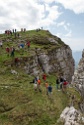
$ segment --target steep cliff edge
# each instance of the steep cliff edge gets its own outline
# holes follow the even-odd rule
[[[75,69],[74,75],[72,79],[72,84],[75,84],[76,87],[80,93],[82,97],[82,101],[80,105],[80,107],[83,113],[84,113],[84,51],[83,49],[82,56],[82,57],[78,65],[78,67],[76,71]]]
[[[35,54],[34,57],[33,55],[31,59],[27,58],[31,61],[26,61],[25,66],[26,72],[28,73],[32,72],[31,73],[35,74],[43,72],[48,73],[52,73],[63,74],[64,77],[70,81],[71,81],[71,78],[74,72],[74,61],[72,57],[72,53],[70,48],[68,46],[64,45],[64,46],[57,48],[59,49],[55,48],[50,50],[46,52],[44,51],[46,50],[37,49]],[[32,62],[32,66],[31,64]]]
[[[15,39],[12,37],[8,37],[8,42],[6,42],[5,41],[4,46],[9,45],[11,47],[13,43],[13,47],[14,46],[16,51],[15,52],[15,57],[18,57],[19,59],[18,67],[25,69],[26,73],[31,74],[36,74],[45,72],[46,73],[55,73],[61,75],[63,75],[67,80],[71,81],[72,76],[74,72],[74,60],[72,56],[72,52],[69,46],[64,43],[61,39],[56,36],[52,35],[49,31],[43,30],[41,30],[37,32],[36,30],[31,30],[33,31],[28,31],[24,33],[21,33],[20,31],[20,37]],[[25,45],[24,48],[18,50],[17,46],[18,44],[22,44],[26,45],[26,42],[27,40],[30,41],[31,46],[29,52],[28,49]],[[9,59],[7,58],[8,59],[4,61],[4,64],[10,65],[10,63],[8,64]],[[12,63],[14,63],[14,60],[12,60]]]

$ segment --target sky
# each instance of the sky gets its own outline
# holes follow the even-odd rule
[[[7,29],[11,29],[11,30],[16,28],[18,31],[22,28],[27,28],[25,29],[30,30],[43,27],[44,30],[49,30],[52,34],[57,36],[61,38],[62,40],[63,41],[71,47],[72,51],[82,51],[84,48],[84,0],[45,0],[0,0],[0,33],[2,33]]]

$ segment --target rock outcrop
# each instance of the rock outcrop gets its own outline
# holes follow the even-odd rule
[[[71,81],[72,76],[74,72],[74,60],[72,56],[72,52],[69,46],[65,45],[63,46],[58,48],[58,49],[56,48],[52,49],[49,51],[46,50],[46,52],[40,49],[36,49],[36,50],[33,56],[31,57],[25,58],[25,57],[20,59],[20,63],[21,61],[23,62],[24,60],[24,68],[26,72],[26,73],[33,74],[44,73],[42,72],[49,73],[53,73],[62,74],[67,80]]]
[[[61,115],[60,114],[60,119],[64,124],[65,125],[80,125],[84,124],[84,119],[79,111],[78,111],[73,107],[66,107],[63,111]]]
[[[28,35],[28,40],[33,42],[31,43],[34,44],[35,47],[31,48],[31,46],[29,51],[25,49],[25,58],[23,55],[22,55],[19,57],[19,61],[18,66],[21,68],[25,67],[24,68],[26,72],[26,73],[31,74],[37,74],[41,73],[40,74],[44,72],[47,73],[55,73],[57,75],[61,75],[65,77],[68,81],[71,81],[72,76],[74,72],[74,60],[72,56],[72,52],[69,46],[64,43],[61,39],[56,36],[52,35],[49,31],[39,31],[39,35],[35,30],[35,32],[32,36],[32,37]],[[19,54],[23,54],[24,54],[24,51],[23,53],[19,53],[19,50],[16,49],[16,50],[19,56]],[[25,40],[24,39],[23,42],[25,46]],[[18,42],[18,45],[20,40],[21,41],[22,41],[21,38]],[[15,45],[15,41],[13,41],[14,43]],[[27,52],[27,57],[26,55]],[[7,62],[6,63],[8,66]],[[11,66],[12,65],[14,64],[11,64]],[[8,63],[10,64],[10,62]],[[15,62],[11,62],[13,63]]]
[[[72,78],[72,84],[74,84],[77,89],[80,93],[82,97],[82,100],[80,101],[82,101],[80,105],[81,110],[84,114],[84,51],[83,49],[82,56],[82,57],[78,65],[78,68],[76,69]]]

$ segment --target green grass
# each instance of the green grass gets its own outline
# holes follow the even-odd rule
[[[56,88],[55,84],[56,76],[52,75],[47,75],[47,79],[49,83],[52,83],[53,91],[50,99],[46,94],[45,84],[41,77],[40,75],[40,77],[42,82],[41,85],[42,93],[38,92],[35,92],[33,88],[33,84],[30,84],[30,81],[32,81],[33,77],[23,73],[23,72],[18,70],[19,74],[17,78],[17,75],[13,75],[11,74],[9,69],[5,69],[4,67],[5,72],[3,76],[3,74],[0,75],[0,125],[38,125],[58,125],[62,123],[57,123],[57,119],[58,120],[61,113],[64,108],[69,105],[69,96],[66,94],[62,93],[62,91],[57,91]],[[80,100],[79,94],[73,89],[69,89],[68,91],[76,95]]]
[[[36,32],[36,30],[31,30],[29,31],[24,32],[26,33],[22,32],[19,32],[20,36],[20,38],[15,38],[13,34],[12,36],[10,35],[8,36],[4,34],[0,34],[0,39],[2,39],[4,41],[3,48],[0,48],[0,63],[4,63],[3,62],[8,60],[11,61],[11,60],[10,56],[9,58],[7,57],[6,48],[7,47],[12,48],[10,47],[14,46],[16,50],[15,53],[15,57],[24,57],[31,56],[35,54],[35,48],[40,48],[41,50],[46,52],[46,50],[48,51],[52,51],[54,49],[58,49],[60,47],[65,45],[61,40],[61,39],[54,36],[48,31],[44,30],[40,30],[39,32]],[[18,44],[24,43],[25,45],[27,41],[28,39],[31,43],[30,51],[28,51],[28,49],[26,45],[25,46],[24,49],[20,49],[18,52],[17,48],[18,50]],[[52,43],[48,40],[48,38],[52,38],[58,40],[58,44]]]
[[[44,52],[50,51],[60,47],[64,45],[64,44],[59,38],[58,41],[59,44],[51,44],[47,39],[48,37],[57,39],[56,38],[56,37],[51,34],[50,32],[43,30],[37,32],[34,30],[30,30],[32,31],[28,31],[21,33],[20,31],[20,38],[14,38],[14,34],[11,38],[11,36],[7,36],[4,34],[0,34],[0,39],[2,39],[5,41],[9,40],[7,41],[9,42],[4,42],[3,47],[4,48],[0,48],[0,125],[61,125],[59,124],[63,125],[64,124],[56,121],[58,120],[60,115],[64,108],[70,104],[70,94],[75,94],[76,96],[77,102],[79,102],[81,98],[80,97],[78,92],[73,88],[69,88],[68,91],[69,94],[65,94],[61,91],[57,91],[56,86],[56,74],[47,74],[47,81],[52,84],[53,89],[53,91],[51,97],[50,99],[46,93],[45,84],[43,80],[42,81],[42,76],[40,76],[41,80],[41,85],[42,93],[34,91],[33,84],[29,84],[31,83],[29,82],[33,80],[33,76],[26,74],[25,73],[23,68],[18,68],[13,65],[13,67],[10,67],[10,65],[14,62],[14,58],[17,57],[22,58],[34,57],[35,53],[35,48],[39,48]],[[7,54],[5,49],[8,45],[9,47],[13,46],[17,49],[17,44],[22,43],[24,43],[25,44],[27,39],[30,40],[31,44],[31,46],[29,52],[27,47],[26,45],[24,49],[17,50],[15,51],[15,57],[13,58],[7,56]],[[11,69],[17,70],[16,71],[20,74],[16,75],[11,74]],[[78,103],[75,103],[75,107],[78,108]],[[22,41],[24,42],[19,42]]]

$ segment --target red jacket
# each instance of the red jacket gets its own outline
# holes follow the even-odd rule
[[[28,40],[27,45],[30,46],[30,42]]]
[[[67,85],[68,83],[66,80],[63,84],[63,85]]]

